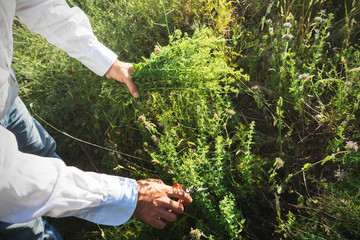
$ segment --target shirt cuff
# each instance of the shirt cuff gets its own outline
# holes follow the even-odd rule
[[[108,185],[110,189],[109,190],[109,194],[107,199],[102,205],[102,211],[98,218],[102,218],[100,222],[105,225],[109,225],[116,226],[120,225],[128,221],[132,216],[134,212],[137,205],[138,193],[137,183],[136,180],[127,178],[114,176],[109,176],[115,179],[115,181]]]
[[[137,204],[138,194],[137,182],[132,179],[122,177],[107,175],[106,177],[104,174],[107,189],[103,189],[107,192],[107,197],[103,200],[100,206],[94,208],[89,211],[86,211],[86,213],[74,215],[74,216],[88,220],[97,224],[107,225],[112,226],[118,226],[123,224],[129,220],[132,216],[135,210]]]
[[[85,58],[79,59],[83,64],[95,73],[100,76],[103,76],[110,68],[117,58],[117,55],[112,51],[101,43],[96,39],[96,40],[91,41],[91,48],[89,52],[87,54]]]

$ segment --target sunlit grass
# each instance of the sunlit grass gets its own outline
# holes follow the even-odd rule
[[[163,0],[95,1],[67,1],[72,5],[80,6],[89,16],[95,33],[104,44],[116,52],[121,60],[133,62],[137,71],[133,77],[141,92],[140,99],[133,99],[124,86],[97,76],[66,54],[47,43],[45,39],[29,32],[19,21],[14,22],[15,47],[13,63],[21,89],[20,95],[27,104],[33,103],[33,108],[42,118],[63,131],[76,137],[118,151],[112,152],[86,145],[53,130],[45,125],[57,140],[59,153],[67,163],[87,170],[103,172],[136,178],[154,177],[163,179],[167,184],[179,183],[210,188],[207,192],[194,194],[194,203],[186,207],[184,215],[164,230],[156,230],[134,219],[120,227],[104,227],[71,219],[72,228],[66,228],[67,218],[55,222],[65,238],[92,239],[191,239],[190,233],[201,233],[201,239],[358,239],[360,234],[359,181],[359,156],[354,146],[360,141],[359,128],[359,87],[360,51],[358,46],[360,1],[269,1],[171,1]]]

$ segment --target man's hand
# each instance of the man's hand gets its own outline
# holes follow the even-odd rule
[[[175,198],[180,199],[188,203],[192,203],[192,198],[186,192],[181,189],[176,189],[164,184],[161,180],[153,179],[149,179],[145,180],[141,180],[137,181],[138,185],[138,200],[136,208],[133,216],[159,229],[163,229],[168,222],[174,222],[176,219],[176,213],[182,213],[184,209],[182,204],[169,198]]]
[[[118,60],[117,59],[106,73],[105,75],[109,80],[114,79],[119,82],[121,83],[125,83],[133,97],[137,98],[139,97],[139,93],[137,87],[134,83],[131,78],[131,73],[135,71],[132,64],[130,63],[122,62]]]

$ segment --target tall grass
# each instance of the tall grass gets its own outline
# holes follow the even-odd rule
[[[34,103],[34,110],[44,119],[69,134],[114,150],[110,152],[80,143],[49,128],[57,140],[60,153],[68,164],[75,165],[87,170],[98,171],[136,178],[154,177],[163,179],[167,184],[181,183],[187,186],[207,187],[209,191],[193,194],[194,201],[177,221],[160,232],[134,219],[119,227],[96,226],[73,219],[60,220],[55,223],[65,237],[73,239],[75,230],[78,239],[329,239],[356,239],[360,236],[359,215],[359,158],[355,142],[359,141],[359,75],[360,53],[358,44],[360,1],[299,1],[295,0],[235,1],[130,0],[126,1],[68,1],[70,5],[80,6],[88,15],[98,38],[116,52],[121,60],[134,62],[136,70],[133,77],[141,92],[141,97],[135,100],[128,93],[126,87],[97,76],[59,50],[51,46],[41,37],[32,34],[17,20],[14,25],[15,43],[14,67],[21,87],[21,97],[28,103]],[[63,227],[69,220],[72,227],[70,231]]]

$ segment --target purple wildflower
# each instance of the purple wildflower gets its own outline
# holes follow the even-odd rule
[[[147,121],[146,120],[146,118],[144,114],[143,113],[140,117],[139,115],[138,122],[138,123],[143,122]]]
[[[151,139],[156,146],[160,141],[160,140],[157,136],[153,135],[152,134]]]
[[[190,234],[189,234],[191,238],[191,239],[195,240],[199,240],[200,239],[202,234],[200,230],[199,229],[195,229],[191,228]]]
[[[350,152],[356,152],[358,151],[358,147],[357,142],[349,141],[347,141],[346,144],[345,149],[349,151]]]

